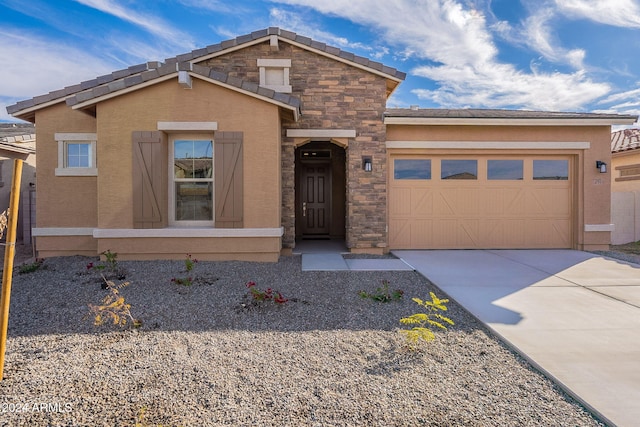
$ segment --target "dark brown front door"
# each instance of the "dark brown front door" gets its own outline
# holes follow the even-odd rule
[[[316,236],[329,235],[330,229],[329,219],[331,215],[330,196],[330,163],[325,163],[321,164],[302,164],[301,184],[302,194],[301,192],[302,234],[305,236]]]

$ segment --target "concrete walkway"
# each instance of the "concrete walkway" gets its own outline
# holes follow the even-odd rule
[[[558,383],[608,424],[623,427],[640,425],[640,265],[601,257],[584,252],[567,250],[464,250],[460,251],[393,251],[394,254],[412,266],[482,321],[512,347]]]
[[[340,253],[302,253],[302,271],[341,271],[345,270],[358,271],[414,271],[412,267],[400,259],[386,258],[360,259],[345,259]]]

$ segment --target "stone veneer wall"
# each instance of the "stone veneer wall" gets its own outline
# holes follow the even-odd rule
[[[283,247],[292,249],[295,244],[295,149],[293,139],[286,137],[286,129],[355,129],[356,137],[349,141],[347,152],[346,238],[348,247],[357,252],[385,252],[387,245],[386,215],[387,197],[387,170],[385,140],[385,129],[382,116],[386,106],[386,78],[280,41],[278,51],[272,51],[268,42],[252,46],[207,60],[201,64],[251,82],[259,83],[259,70],[256,59],[291,59],[290,80],[292,94],[301,98],[301,116],[299,122],[282,121],[282,224],[284,228]],[[371,156],[373,160],[373,172],[365,172],[362,168],[362,156]]]

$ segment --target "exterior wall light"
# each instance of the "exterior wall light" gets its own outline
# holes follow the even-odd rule
[[[362,166],[363,170],[367,172],[371,172],[372,170],[372,157],[370,156],[363,156],[362,159]]]
[[[600,161],[596,161],[596,167],[599,169],[600,173],[606,173],[607,171],[607,164],[604,162]]]

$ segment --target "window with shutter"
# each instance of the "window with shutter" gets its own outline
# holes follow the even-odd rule
[[[213,174],[213,166],[214,157],[212,140],[195,138],[183,139],[178,137],[171,139],[169,147],[170,152],[169,156],[172,166],[169,194],[169,220],[171,226],[210,226],[214,225]]]

